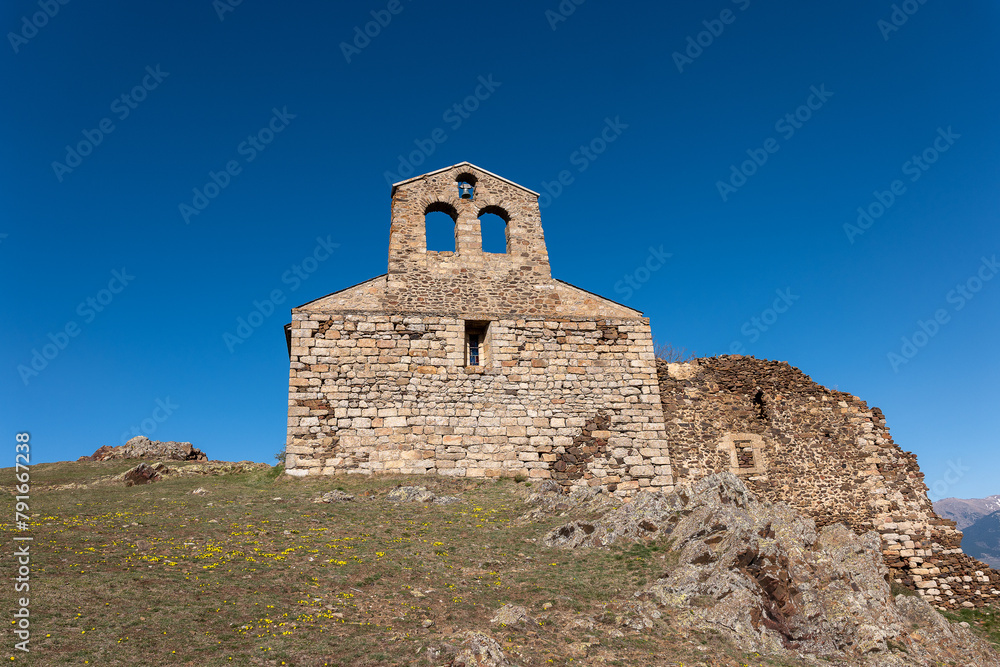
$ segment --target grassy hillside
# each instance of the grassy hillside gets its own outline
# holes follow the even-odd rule
[[[357,477],[293,480],[271,471],[227,476],[170,476],[157,483],[127,488],[115,483],[74,489],[72,485],[128,470],[135,462],[42,464],[31,468],[30,529],[17,535],[31,535],[31,653],[14,652],[12,639],[4,646],[15,665],[435,665],[447,663],[447,644],[457,644],[461,630],[489,631],[520,665],[684,665],[749,666],[805,664],[746,654],[714,633],[685,630],[672,617],[685,611],[665,609],[653,632],[632,631],[625,603],[636,589],[672,566],[661,541],[606,550],[560,550],[542,547],[540,537],[552,527],[586,515],[586,509],[527,521],[525,498],[536,489],[511,480],[481,482],[439,478]],[[446,505],[388,502],[386,492],[400,483],[424,485],[439,494],[456,494],[462,502]],[[506,602],[525,606],[535,623],[508,626],[489,621]],[[4,469],[4,516],[13,518],[13,470]],[[357,496],[351,502],[317,503],[313,499],[335,488]],[[7,573],[15,568],[10,548],[0,558]],[[14,525],[4,523],[5,543],[13,544]]]

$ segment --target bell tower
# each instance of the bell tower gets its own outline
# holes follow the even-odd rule
[[[390,301],[417,311],[432,303],[450,312],[468,311],[470,306],[477,311],[505,311],[517,298],[515,293],[530,290],[552,278],[540,217],[537,193],[473,165],[465,162],[398,183],[393,186],[387,286]],[[454,222],[455,250],[440,252],[427,250],[426,216],[434,212],[445,212]],[[496,253],[483,251],[480,217],[489,212],[505,222],[506,252]]]

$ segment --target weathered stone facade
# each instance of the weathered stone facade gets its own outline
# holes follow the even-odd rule
[[[1000,601],[1000,573],[961,552],[961,535],[950,521],[936,516],[914,454],[902,451],[892,440],[882,411],[849,394],[824,388],[787,363],[727,355],[679,364],[658,363],[661,396],[665,413],[670,456],[677,483],[688,483],[714,472],[728,470],[740,476],[755,494],[770,501],[790,504],[813,516],[819,526],[843,522],[860,534],[873,529],[882,536],[883,555],[893,577],[939,606],[973,606]]]
[[[293,475],[378,472],[437,473],[472,477],[521,475],[555,479],[565,485],[601,485],[623,496],[643,487],[672,487],[649,322],[641,313],[552,278],[540,220],[538,194],[464,162],[393,186],[388,273],[293,309],[289,330],[290,378],[286,470]],[[441,210],[455,221],[455,252],[435,252],[426,248],[425,217]],[[506,222],[507,253],[483,252],[479,217],[493,212]]]

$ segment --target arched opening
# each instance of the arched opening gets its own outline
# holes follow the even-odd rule
[[[490,253],[506,254],[509,250],[508,241],[508,224],[510,219],[509,215],[503,208],[496,206],[488,206],[481,211],[479,217],[482,242],[482,251]]]
[[[474,199],[475,189],[477,181],[476,177],[468,173],[463,173],[456,178],[456,182],[458,189],[459,197],[462,199],[466,199],[470,200]]]
[[[453,253],[456,249],[456,223],[458,215],[454,208],[448,204],[442,203],[436,203],[429,206],[425,213],[425,226],[426,250],[438,252],[447,251]]]

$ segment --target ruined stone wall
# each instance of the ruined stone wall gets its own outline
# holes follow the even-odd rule
[[[1000,574],[960,552],[961,535],[951,522],[935,515],[914,455],[903,451],[893,442],[882,411],[849,394],[826,389],[789,364],[738,356],[724,356],[677,364],[658,363],[660,390],[673,469],[677,483],[690,482],[717,471],[729,470],[739,475],[758,496],[797,507],[815,518],[819,526],[843,521],[858,533],[875,530],[882,536],[885,560],[894,578],[940,606],[979,605],[988,600],[1000,600]]]
[[[354,472],[436,473],[472,477],[515,475],[555,479],[565,485],[602,485],[621,496],[644,487],[670,487],[672,483],[648,321],[640,319],[500,318],[490,322],[483,366],[466,366],[464,348],[464,320],[453,316],[293,311],[288,433],[286,469],[296,475]]]

